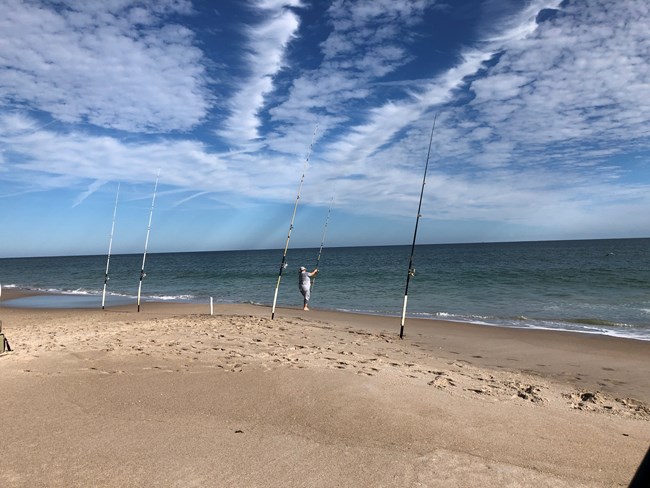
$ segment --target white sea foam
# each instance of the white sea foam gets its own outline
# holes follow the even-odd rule
[[[196,297],[192,295],[153,295],[147,297],[147,300],[160,301],[192,301],[196,299]]]

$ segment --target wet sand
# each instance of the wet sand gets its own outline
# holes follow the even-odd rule
[[[0,435],[0,486],[25,487],[48,486],[319,486],[327,487],[426,486],[434,487],[513,486],[594,487],[627,486],[650,443],[650,342],[556,331],[510,329],[442,321],[407,320],[404,339],[399,339],[399,319],[325,311],[279,308],[273,321],[268,307],[247,305],[216,305],[211,317],[208,305],[144,303],[139,314],[132,305],[100,310],[0,309],[4,331],[14,351],[0,356],[0,409],[3,420]],[[19,292],[3,290],[3,301],[16,296]]]

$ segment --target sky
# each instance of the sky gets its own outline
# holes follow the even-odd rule
[[[501,241],[650,237],[650,3],[644,0],[218,0],[0,0],[0,257],[106,254],[113,227],[113,253],[142,253],[151,214],[149,252],[206,251],[240,249],[284,249],[294,208],[298,204],[289,247],[319,247],[326,229],[326,246],[411,244],[425,169],[428,162],[417,240],[419,244]]]

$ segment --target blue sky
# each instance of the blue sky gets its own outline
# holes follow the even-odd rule
[[[156,174],[161,171],[148,251],[152,252],[272,248],[283,248],[309,147],[313,140],[290,247],[319,246],[330,200],[334,199],[326,246],[401,244],[411,243],[432,120],[438,114],[417,242],[421,243],[639,237],[650,236],[650,35],[647,28],[650,6],[646,0],[593,0],[586,2],[551,0],[251,0],[247,1],[129,0],[0,0],[0,225],[0,257],[106,253],[117,187],[121,186],[112,252],[142,252]]]

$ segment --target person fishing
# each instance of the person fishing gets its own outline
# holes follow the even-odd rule
[[[299,289],[303,297],[304,301],[303,310],[309,311],[308,304],[310,298],[310,294],[311,282],[310,278],[318,273],[318,269],[316,268],[311,272],[307,272],[306,268],[302,265],[299,269]]]

